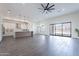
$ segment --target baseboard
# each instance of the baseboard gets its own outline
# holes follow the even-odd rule
[[[79,39],[79,37],[71,37],[74,39]]]

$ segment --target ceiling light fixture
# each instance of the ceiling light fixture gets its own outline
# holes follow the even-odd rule
[[[48,3],[46,5],[42,4],[41,3],[42,9],[40,8],[38,9],[42,10],[42,13],[52,12],[50,11],[55,10],[55,8],[52,8],[56,5],[54,4],[52,4],[52,5]]]

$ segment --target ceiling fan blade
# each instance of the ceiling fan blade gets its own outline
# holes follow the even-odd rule
[[[52,8],[52,7],[56,5],[53,5],[55,4],[51,5],[48,9]]]
[[[47,11],[51,13],[53,11],[49,10]]]
[[[55,10],[55,8],[50,8],[52,9],[47,9],[50,10]]]
[[[47,3],[46,10],[48,7],[49,3]]]
[[[44,10],[42,8],[38,8],[40,10]]]
[[[44,8],[45,8],[43,4],[40,5]]]

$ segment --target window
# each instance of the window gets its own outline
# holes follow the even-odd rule
[[[50,33],[51,35],[62,36],[69,36],[70,38],[71,34],[71,22],[67,22],[63,23],[53,24],[50,24]]]

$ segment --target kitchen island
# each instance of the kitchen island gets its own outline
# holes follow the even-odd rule
[[[15,32],[14,38],[15,36],[15,38],[22,37],[27,37],[31,36],[32,38],[33,34],[33,31],[21,31],[19,32]]]

